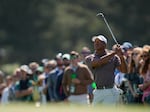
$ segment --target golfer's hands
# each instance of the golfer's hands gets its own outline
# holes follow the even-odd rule
[[[117,45],[116,49],[115,50],[116,54],[120,57],[124,56],[123,55],[122,49],[121,49],[120,45]]]

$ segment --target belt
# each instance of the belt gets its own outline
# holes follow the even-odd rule
[[[112,86],[99,86],[101,87],[97,87],[97,89],[109,89],[114,87]]]

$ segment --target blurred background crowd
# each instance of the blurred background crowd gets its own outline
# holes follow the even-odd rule
[[[1,104],[5,104],[13,102],[39,102],[43,104],[54,102],[66,102],[66,98],[68,97],[64,92],[62,85],[63,74],[66,68],[66,67],[70,66],[71,61],[71,57],[70,52],[65,54],[59,53],[53,58],[51,59],[43,59],[38,61],[40,62],[33,61],[28,64],[24,64],[17,68],[15,68],[13,74],[7,74],[7,75],[2,71],[0,71],[0,100]],[[128,73],[122,73],[117,70],[114,72],[115,78],[114,82],[116,87],[120,90],[122,91],[120,95],[120,102],[123,104],[142,104],[149,103],[150,105],[150,45],[145,45],[141,47],[138,47],[133,45],[129,42],[125,42],[119,47],[121,47],[123,54],[127,64],[128,69]],[[79,58],[78,63],[86,64],[85,61],[85,57],[91,54],[92,52],[88,47],[84,47],[78,52],[79,54]],[[92,92],[90,93],[89,94],[87,89],[87,96],[88,100],[87,101],[89,104],[92,103],[93,96]],[[112,49],[106,49],[110,52],[116,49],[116,45],[113,45]],[[91,86],[93,87],[92,90],[96,89],[96,87]]]

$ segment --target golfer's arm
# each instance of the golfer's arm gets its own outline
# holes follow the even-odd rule
[[[122,73],[127,73],[127,64],[123,56],[120,56],[121,64],[118,68]]]
[[[104,56],[97,60],[98,59],[91,61],[91,63],[93,68],[101,66],[107,63],[108,63],[108,61],[117,53],[113,52],[109,54],[105,56]]]

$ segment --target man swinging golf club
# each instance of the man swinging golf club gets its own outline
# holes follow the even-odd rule
[[[118,46],[116,50],[117,51],[107,52],[106,48],[107,44],[107,40],[103,35],[100,35],[92,37],[92,42],[93,40],[95,52],[87,57],[86,58],[86,62],[88,66],[92,71],[94,76],[94,80],[97,86],[97,88],[94,93],[94,98],[93,102],[94,106],[96,104],[116,104],[118,103],[120,98],[120,94],[118,90],[114,87],[114,76],[115,78],[114,72],[116,68],[120,70],[121,72],[125,73],[127,72],[127,68],[123,54],[120,47]]]

